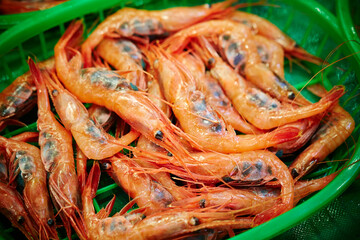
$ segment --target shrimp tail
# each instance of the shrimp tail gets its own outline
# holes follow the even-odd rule
[[[91,199],[95,198],[97,189],[99,184],[100,178],[101,173],[99,165],[97,161],[94,161],[94,164],[89,173],[88,176],[85,187],[83,193],[83,197],[85,193],[87,195],[86,197],[90,199]]]
[[[285,57],[288,57],[286,58],[290,59],[293,57],[294,57],[301,60],[316,64],[316,65],[320,65],[324,63],[328,64],[321,58],[313,55],[309,53],[304,49],[300,47],[295,46],[291,51],[286,51],[285,53]]]
[[[273,207],[262,212],[256,215],[253,221],[253,227],[254,227],[270,220],[276,217],[289,210],[289,205],[287,204],[282,204],[284,203],[280,204],[279,204],[275,207]]]

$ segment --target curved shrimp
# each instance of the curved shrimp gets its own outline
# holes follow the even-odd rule
[[[116,139],[109,134],[97,123],[90,119],[89,113],[82,103],[78,99],[65,89],[58,83],[49,76],[46,80],[55,108],[60,118],[66,129],[68,129],[72,134],[79,147],[86,156],[91,159],[100,160],[114,155],[120,151],[126,146],[136,139],[140,134],[135,131],[133,131],[119,139]]]
[[[143,72],[143,68],[145,68],[145,62],[143,58],[139,49],[130,41],[122,39],[118,40],[105,38],[105,39],[101,41],[96,50],[100,57],[101,57],[112,66],[117,70],[126,71],[131,71],[126,74],[122,74],[125,78],[130,80],[132,84],[136,86],[140,89],[146,89],[146,80],[145,75]]]
[[[27,239],[31,240],[32,239],[38,239],[38,235],[33,225],[33,220],[26,210],[22,199],[16,189],[11,187],[7,184],[0,181],[0,197],[1,195],[0,204],[0,212],[9,219],[13,226],[17,228],[25,235]]]
[[[11,117],[20,117],[25,114],[29,111],[35,106],[36,102],[36,88],[32,78],[30,72],[25,73],[17,78],[6,88],[0,93],[0,121],[4,120]],[[50,69],[54,67],[54,58],[52,58],[43,62],[39,63],[40,68]]]
[[[238,113],[233,107],[230,101],[225,94],[221,87],[216,80],[211,77],[210,74],[205,74],[205,67],[200,58],[199,58],[194,55],[187,54],[185,55],[176,55],[176,59],[177,57],[191,73],[194,77],[196,81],[197,88],[205,94],[206,102],[208,102],[213,109],[218,112],[225,121],[225,122],[230,124],[233,128],[243,133],[250,134],[258,134],[264,132],[259,129],[246,122]]]
[[[318,102],[313,104],[301,107],[293,107],[286,105],[283,106],[277,101],[253,86],[246,81],[221,59],[209,43],[203,38],[198,38],[204,48],[201,48],[197,45],[193,45],[196,50],[203,59],[203,61],[208,62],[211,75],[218,80],[226,93],[239,113],[255,126],[262,129],[269,129],[280,126],[284,124],[313,116],[324,112],[338,100],[344,93],[344,87],[340,86],[336,86],[325,96]]]
[[[182,164],[185,163],[186,167],[191,173],[191,177],[199,181],[214,184],[221,182],[228,183],[235,183],[241,185],[246,185],[263,184],[272,180],[275,178],[279,180],[281,187],[281,195],[282,203],[262,213],[258,220],[263,219],[268,219],[271,214],[278,215],[292,208],[294,195],[293,188],[294,183],[286,165],[271,152],[263,150],[252,151],[234,154],[208,153],[195,153],[191,154],[192,159],[182,159],[182,163],[170,158],[165,158],[161,159],[157,158],[153,159],[151,157],[143,158],[144,161],[153,161],[158,165],[163,166],[163,171],[167,171],[181,177],[189,178],[188,173],[183,169]]]
[[[293,127],[282,127],[271,132],[257,135],[236,135],[235,132],[227,129],[224,122],[207,103],[204,95],[201,91],[197,90],[195,81],[184,69],[181,73],[173,59],[163,51],[153,46],[152,50],[156,56],[153,64],[159,75],[159,80],[163,90],[166,99],[173,105],[172,109],[180,124],[182,129],[196,140],[196,143],[206,149],[212,150],[225,153],[230,153],[247,151],[266,148],[284,142],[291,140],[298,137],[299,133],[298,129]]]
[[[290,166],[289,169],[295,181],[296,181],[314,168],[318,163],[322,161],[331,153],[345,141],[351,134],[355,127],[355,122],[351,115],[339,105],[337,104],[329,111],[329,115],[327,119],[323,125],[318,130],[313,137],[310,144],[293,162]],[[315,85],[310,88],[315,94],[322,95],[326,95],[326,90],[319,85]]]
[[[217,16],[225,15],[228,11],[227,7],[231,5],[234,1],[232,0],[214,4],[209,7],[209,5],[190,7],[179,7],[156,11],[151,11],[127,8],[121,9],[114,14],[110,16],[95,29],[82,45],[81,50],[84,57],[85,67],[90,67],[92,50],[109,34],[127,37],[136,36],[158,36],[167,35],[178,30],[189,26],[195,23]]]
[[[80,219],[81,199],[77,176],[75,170],[74,155],[72,145],[72,134],[64,128],[55,118],[50,108],[50,103],[44,77],[45,73],[40,72],[39,68],[35,64],[31,58],[28,62],[37,90],[38,102],[38,117],[37,124],[39,132],[39,142],[41,153],[41,158],[46,170],[49,174],[49,189],[55,205],[63,222],[69,238],[71,237],[70,223],[81,239],[86,239],[86,232],[81,217]]]
[[[47,188],[46,173],[44,166],[41,160],[40,150],[36,147],[32,145],[0,136],[0,146],[7,149],[13,153],[14,157],[12,164],[18,165],[18,167],[25,185],[22,193],[25,205],[29,213],[34,220],[34,225],[39,229],[36,229],[41,239],[58,239],[56,230],[55,229],[55,222],[53,212],[53,210]]]
[[[319,65],[323,63],[322,59],[312,55],[299,46],[296,42],[284,33],[276,26],[267,20],[254,14],[249,13],[240,11],[235,11],[226,16],[227,18],[245,25],[249,27],[254,33],[261,35],[267,38],[275,41],[281,45],[284,49],[287,54],[306,61],[314,63]]]
[[[246,218],[236,219],[236,215],[231,212],[204,212],[200,210],[172,209],[149,215],[145,217],[140,211],[133,211],[124,215],[116,214],[112,217],[107,217],[108,208],[103,210],[97,214],[94,213],[93,200],[98,185],[100,174],[99,166],[96,164],[90,172],[85,189],[82,195],[84,210],[84,215],[85,221],[89,230],[89,239],[117,239],[121,238],[132,239],[166,239],[173,238],[180,235],[197,231],[201,229],[209,228],[213,229],[225,227],[239,228],[250,228],[253,224],[253,218]]]
[[[66,49],[79,41],[83,30],[81,22],[76,22],[70,26],[55,47],[56,68],[59,77],[66,87],[83,102],[95,103],[99,105],[104,106],[113,111],[134,129],[155,143],[165,148],[177,157],[188,156],[188,152],[181,144],[182,139],[191,140],[188,136],[170,122],[170,121],[159,108],[154,105],[142,92],[133,90],[130,85],[128,80],[123,78],[116,73],[106,69],[94,68],[81,69],[82,58],[79,52],[68,62],[66,55]]]

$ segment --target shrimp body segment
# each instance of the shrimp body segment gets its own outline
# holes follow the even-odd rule
[[[40,237],[46,239],[50,238],[53,239],[58,239],[55,227],[55,222],[51,203],[47,188],[46,173],[44,166],[41,160],[40,150],[36,147],[27,143],[5,138],[0,135],[0,146],[10,150],[15,156],[14,160],[19,169],[25,184],[23,192],[23,197],[25,205],[33,219]]]

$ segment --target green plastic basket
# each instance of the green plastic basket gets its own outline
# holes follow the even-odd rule
[[[82,18],[89,29],[94,21],[102,21],[107,15],[124,6],[149,9],[163,9],[168,7],[197,5],[203,3],[211,3],[211,1],[171,1],[166,0],[158,1],[152,0],[137,1],[131,4],[126,0],[110,0],[106,1],[95,0],[71,1],[36,14],[0,35],[0,92],[17,77],[28,70],[26,62],[27,56],[36,56],[39,60],[43,60],[53,55],[53,48],[71,20]],[[328,157],[328,161],[315,172],[310,177],[320,177],[333,172],[340,167],[341,163],[329,161],[339,159],[349,159],[351,166],[342,171],[326,188],[306,200],[290,211],[266,223],[237,235],[232,239],[268,239],[280,234],[291,228],[318,211],[342,193],[352,182],[360,172],[360,163],[356,161],[360,159],[359,141],[360,97],[359,93],[360,84],[356,77],[360,75],[360,63],[359,58],[348,58],[325,70],[323,75],[319,74],[310,84],[322,82],[327,89],[337,84],[345,85],[347,92],[340,102],[346,110],[350,112],[356,121],[356,127],[351,137],[340,147]],[[321,5],[314,1],[288,0],[290,1],[268,1],[278,6],[266,6],[248,7],[243,10],[255,13],[268,19],[297,41],[303,47],[310,52],[325,59],[329,53],[340,43],[344,42],[343,34],[337,19]],[[117,211],[128,202],[129,198],[111,179],[102,173],[101,182],[94,203],[96,209],[103,207],[115,192],[117,198],[113,212]],[[286,63],[286,79],[299,89],[305,85],[314,73],[320,70],[320,66],[306,65],[313,73],[308,73],[294,64],[291,69]],[[0,235],[7,239],[15,239],[16,231],[6,222],[0,222]],[[354,51],[350,45],[340,49],[327,61],[332,62]],[[7,130],[4,135],[8,137],[23,131],[36,131],[36,123],[31,123],[27,127],[11,132]],[[314,97],[305,90],[303,94],[311,100],[315,101]],[[60,236],[65,238],[65,234]]]

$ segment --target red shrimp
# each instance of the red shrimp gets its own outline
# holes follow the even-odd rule
[[[132,84],[143,90],[146,89],[146,78],[142,68],[145,68],[145,62],[143,58],[139,49],[130,41],[122,39],[118,40],[114,39],[107,39],[107,38],[101,41],[96,50],[99,55],[107,62],[117,70],[125,71],[129,71],[129,73],[123,74],[121,75],[130,80]]]
[[[112,217],[107,217],[110,208],[103,209],[97,214],[95,214],[93,203],[100,176],[100,170],[97,163],[90,172],[85,189],[82,195],[84,210],[84,216],[90,234],[89,239],[117,239],[121,238],[132,239],[167,239],[204,229],[233,228],[241,229],[242,228],[250,228],[253,224],[253,218],[236,218],[236,213],[225,211],[226,212],[208,210],[208,212],[199,210],[185,209],[171,209],[146,216],[139,211],[133,211],[124,215],[116,214]]]
[[[72,134],[62,126],[55,118],[50,108],[50,103],[47,90],[45,85],[44,72],[40,72],[39,68],[35,64],[31,58],[28,62],[37,90],[38,102],[38,116],[37,125],[40,133],[39,142],[41,153],[41,158],[46,170],[49,174],[49,189],[55,205],[63,222],[69,238],[71,238],[71,234],[70,223],[81,239],[86,239],[86,232],[81,217],[79,219],[81,207],[81,199],[77,176],[75,170],[74,155],[72,145]]]
[[[81,69],[82,58],[79,52],[68,62],[66,55],[66,49],[79,41],[83,30],[81,22],[76,22],[71,25],[62,37],[55,47],[56,68],[60,79],[64,84],[80,101],[84,102],[95,103],[99,105],[104,106],[113,111],[134,129],[155,143],[165,148],[177,157],[188,156],[188,152],[181,144],[182,139],[187,140],[191,140],[188,136],[170,122],[163,112],[150,101],[143,92],[133,90],[130,85],[128,80],[123,78],[116,73],[105,69],[93,68]]]
[[[292,127],[281,127],[271,132],[257,135],[236,135],[234,131],[228,130],[224,122],[208,104],[203,93],[196,89],[196,82],[183,67],[181,72],[173,58],[154,46],[151,48],[157,58],[153,60],[153,64],[159,75],[159,80],[165,95],[166,100],[172,104],[172,110],[180,123],[182,130],[196,139],[196,143],[207,149],[225,153],[230,153],[247,151],[267,148],[296,138],[299,134],[299,129]]]
[[[355,122],[351,115],[339,105],[337,104],[330,110],[329,115],[327,119],[323,125],[317,131],[313,137],[310,144],[293,162],[290,166],[289,169],[296,182],[299,179],[314,168],[318,163],[322,161],[331,153],[345,141],[351,134],[355,127]],[[321,96],[326,94],[326,90],[318,84],[313,86],[309,87],[314,93]]]
[[[163,36],[189,26],[198,22],[206,20],[217,16],[217,17],[228,14],[229,9],[226,8],[234,2],[233,0],[223,2],[214,4],[209,7],[209,5],[190,7],[179,7],[156,11],[140,10],[138,9],[124,8],[118,11],[114,14],[110,16],[95,29],[82,45],[81,49],[84,59],[85,67],[90,67],[92,50],[108,35],[116,35],[125,37],[144,36]]]
[[[280,126],[284,124],[313,116],[324,112],[338,100],[344,93],[344,87],[340,86],[335,86],[332,91],[331,91],[318,102],[313,104],[301,107],[294,107],[287,105],[282,106],[281,104],[247,82],[221,59],[209,43],[203,38],[199,38],[202,48],[197,45],[193,45],[196,50],[203,59],[209,66],[211,75],[218,80],[226,93],[239,113],[255,126],[262,129],[269,129]]]
[[[56,230],[55,229],[55,222],[53,212],[53,208],[51,204],[47,188],[46,173],[44,166],[41,160],[40,150],[36,147],[32,145],[0,136],[0,146],[9,150],[13,154],[14,158],[10,164],[18,165],[18,168],[24,181],[24,189],[22,193],[25,205],[30,215],[34,220],[34,226],[41,239],[58,239]]]
[[[254,14],[249,13],[240,11],[235,11],[230,14],[226,16],[231,20],[239,22],[247,26],[255,33],[263,36],[267,38],[275,41],[281,45],[285,49],[286,54],[306,61],[314,63],[319,65],[323,63],[322,59],[312,55],[299,46],[296,42],[284,33],[276,26],[267,20]]]
[[[32,239],[38,239],[37,231],[33,224],[33,220],[26,210],[24,206],[23,200],[15,188],[10,187],[9,185],[5,183],[0,181],[0,197],[1,195],[0,204],[0,212],[9,219],[13,226],[17,228],[25,235],[27,239],[31,240]]]
[[[128,134],[119,139],[116,139],[109,134],[97,123],[90,118],[89,113],[82,103],[73,95],[61,86],[63,85],[49,77],[46,80],[56,110],[65,128],[69,130],[83,153],[89,158],[99,160],[112,156],[122,150],[124,146],[126,146],[136,139],[140,135],[136,131],[132,131]]]

